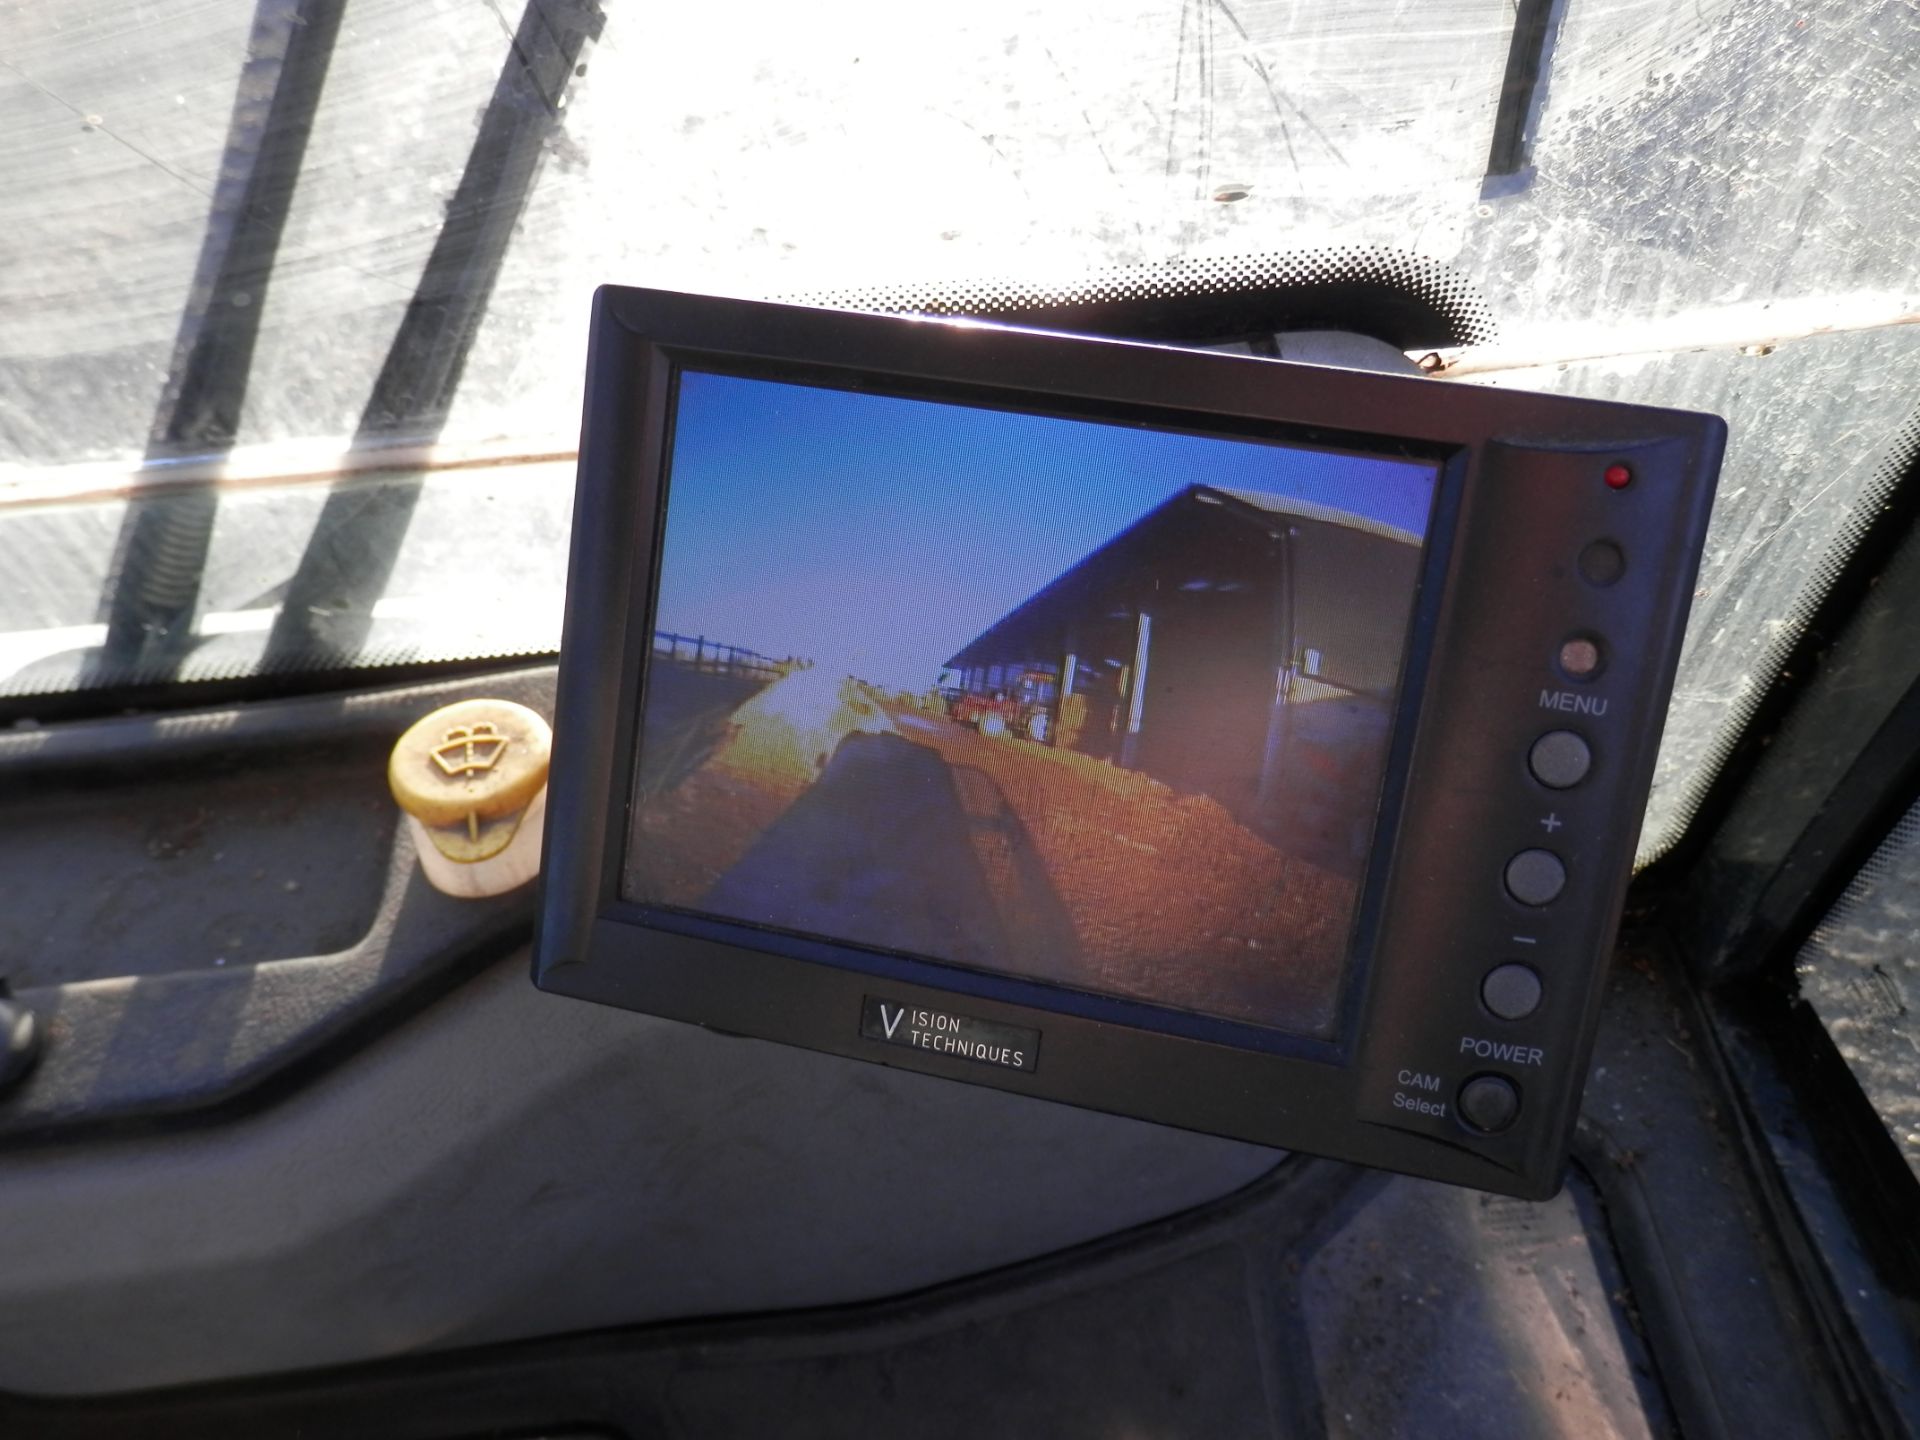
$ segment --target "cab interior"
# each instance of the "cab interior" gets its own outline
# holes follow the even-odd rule
[[[1348,0],[677,7],[570,0],[74,0],[0,16],[0,1039],[0,1433],[10,1437],[650,1437],[654,1436],[1893,1437],[1920,1434],[1920,284],[1920,17],[1905,0],[1664,6],[1644,0]],[[483,694],[552,713],[591,291],[604,280],[1423,371],[1426,384],[1502,386],[1713,411],[1732,432],[1564,1189],[1547,1203],[1509,1200],[541,995],[527,978],[536,890],[456,900],[427,885],[384,780],[393,741],[436,705]]]

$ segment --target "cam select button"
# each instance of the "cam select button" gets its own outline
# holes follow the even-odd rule
[[[1470,1078],[1462,1087],[1457,1097],[1460,1117],[1473,1129],[1489,1134],[1498,1133],[1509,1128],[1518,1116],[1521,1104],[1519,1088],[1502,1075],[1482,1074]]]

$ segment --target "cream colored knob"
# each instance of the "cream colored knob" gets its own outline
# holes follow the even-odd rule
[[[552,734],[544,718],[526,707],[504,700],[474,699],[444,707],[420,719],[399,738],[390,757],[388,784],[406,817],[428,880],[444,893],[472,898],[500,894],[528,882],[538,872]]]

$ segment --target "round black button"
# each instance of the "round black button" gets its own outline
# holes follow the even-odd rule
[[[1520,1020],[1532,1014],[1539,1006],[1543,993],[1542,983],[1537,973],[1528,966],[1516,963],[1507,963],[1496,967],[1484,977],[1481,991],[1483,1002],[1492,1013],[1505,1020]]]
[[[1497,1133],[1511,1127],[1520,1112],[1521,1098],[1517,1085],[1502,1075],[1481,1074],[1467,1080],[1458,1094],[1459,1113],[1469,1126],[1484,1133]]]
[[[1505,872],[1505,886],[1513,898],[1523,904],[1536,907],[1548,905],[1565,889],[1566,867],[1557,855],[1543,849],[1530,849],[1518,853],[1508,862]]]
[[[1528,760],[1530,772],[1541,783],[1553,789],[1567,789],[1579,784],[1589,772],[1592,760],[1591,748],[1580,735],[1570,731],[1553,731],[1539,737],[1530,749]]]
[[[1625,574],[1626,559],[1620,547],[1611,541],[1593,541],[1583,549],[1578,558],[1578,568],[1583,578],[1592,585],[1603,588],[1613,585]]]

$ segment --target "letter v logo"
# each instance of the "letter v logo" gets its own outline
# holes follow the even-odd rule
[[[895,1032],[905,1013],[904,1006],[890,1016],[886,1005],[882,1002],[880,1009],[886,1035],[889,1039],[893,1038]]]

